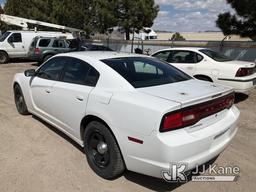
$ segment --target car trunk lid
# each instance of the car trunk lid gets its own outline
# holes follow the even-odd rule
[[[207,82],[193,79],[191,80],[168,84],[158,86],[142,88],[139,88],[138,91],[157,97],[168,100],[176,102],[179,102],[182,106],[182,108],[200,103],[201,103],[212,100],[216,98],[221,97],[229,93],[233,92],[232,88],[227,87],[225,86]]]

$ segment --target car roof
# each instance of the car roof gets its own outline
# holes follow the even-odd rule
[[[149,56],[139,54],[127,53],[122,52],[108,51],[82,51],[78,52],[73,52],[61,54],[58,54],[58,56],[67,56],[74,57],[82,59],[86,59],[87,58],[97,60],[101,60],[114,58],[129,57],[147,57]]]

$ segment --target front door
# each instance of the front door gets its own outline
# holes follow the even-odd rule
[[[31,81],[31,89],[32,99],[34,107],[35,112],[44,117],[49,119],[54,119],[53,114],[53,109],[52,107],[58,98],[54,98],[53,95],[54,94],[53,89],[53,85],[57,83],[58,82],[65,64],[64,61],[59,58],[53,58],[47,62],[40,68],[36,71],[36,75]]]
[[[18,58],[25,57],[26,55],[26,51],[24,45],[24,39],[22,37],[21,33],[14,33],[8,37],[7,42],[8,43],[7,46],[7,51],[10,57],[13,58]]]

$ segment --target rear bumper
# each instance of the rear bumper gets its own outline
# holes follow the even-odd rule
[[[125,160],[127,167],[129,170],[156,177],[161,178],[162,174],[162,171],[169,171],[169,163],[187,163],[187,170],[194,169],[198,165],[202,165],[215,157],[225,149],[234,137],[237,131],[237,121],[240,113],[234,105],[225,115],[225,117],[213,124],[198,130],[192,130],[184,129],[163,133],[155,132],[145,141],[141,150],[138,150],[138,145],[135,153],[127,156]]]
[[[255,78],[243,79],[226,79],[220,78],[218,79],[218,83],[227,85],[228,86],[233,87],[235,91],[236,92],[249,94],[252,90],[256,88],[256,76]]]
[[[43,57],[41,55],[37,54],[32,54],[28,56],[29,59],[33,61],[42,61]]]

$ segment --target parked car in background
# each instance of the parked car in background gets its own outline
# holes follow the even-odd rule
[[[80,48],[80,51],[114,51],[108,47],[102,45],[88,44],[82,44]]]
[[[234,88],[236,92],[249,93],[247,92],[256,87],[256,67],[255,63],[242,61],[233,60],[221,54],[209,49],[201,48],[170,48],[162,50],[155,52],[152,56],[162,60],[166,61],[194,77],[201,80],[219,83],[225,85],[229,86]]]
[[[29,57],[28,52],[29,52],[29,48],[33,39],[37,36],[48,37],[55,37],[64,36],[68,39],[72,39],[73,35],[70,33],[53,32],[47,31],[6,31],[0,38],[0,64],[5,63],[6,63],[12,58],[22,58],[26,59]]]
[[[59,53],[63,53],[68,52],[72,50],[69,46],[69,41],[62,37],[35,37],[31,44],[31,45],[29,49],[29,59],[42,63],[46,61],[53,56]]]
[[[13,86],[16,106],[19,113],[24,115],[31,113],[39,117],[59,129],[70,137],[84,148],[88,163],[93,170],[100,176],[106,179],[112,179],[122,174],[125,169],[160,178],[163,171],[169,171],[169,162],[186,162],[189,170],[207,162],[218,155],[226,148],[237,132],[237,122],[239,115],[239,111],[234,104],[234,94],[232,88],[212,83],[197,80],[165,62],[146,56],[113,52],[104,52],[88,51],[59,54],[48,60],[36,70],[32,69],[15,75]]]

